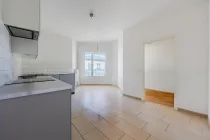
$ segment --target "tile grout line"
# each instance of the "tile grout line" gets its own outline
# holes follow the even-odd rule
[[[150,133],[149,136],[146,140],[148,140],[152,135]]]
[[[121,117],[120,116],[120,114],[116,115],[119,117],[120,117],[120,119],[124,120],[124,121],[132,126],[137,128],[138,129],[143,131],[143,130],[149,123],[143,120],[141,120],[145,122],[145,124],[142,128],[138,128],[138,127],[132,124],[131,124],[127,121]],[[94,112],[100,116],[105,120],[111,124],[112,126],[112,123],[111,123],[104,118],[99,114],[96,112],[92,110]],[[116,127],[115,128],[119,130],[123,133],[124,133],[125,136],[125,134],[128,135],[130,137],[129,135],[124,132],[120,129]],[[151,134],[147,132],[145,132],[149,134],[149,136],[146,140],[151,136]],[[141,114],[142,114],[142,112],[138,113]],[[121,121],[117,122],[116,124],[120,122]],[[138,116],[133,115],[136,117]],[[90,108],[90,110],[91,110],[91,109]],[[113,124],[113,126],[114,126],[114,125]],[[122,135],[122,137],[123,137],[123,136]]]
[[[111,124],[113,125],[115,124],[113,124],[105,118],[104,117],[100,115],[102,118]],[[117,121],[116,124],[120,122],[121,121]]]
[[[79,109],[75,109],[79,112],[83,112],[91,109],[89,108],[88,108],[85,110],[80,111]]]
[[[141,128],[138,127],[130,123],[126,120],[123,118],[119,116],[121,119],[132,126],[137,128],[138,129],[142,130],[142,129],[149,123],[143,120],[141,120],[145,122],[145,125]],[[119,122],[120,122],[120,121],[119,120]]]
[[[130,135],[122,131],[125,135],[129,136],[132,140],[134,140]],[[150,137],[151,133],[150,135],[148,132],[145,132],[149,134],[149,136],[146,140]],[[119,129],[121,131],[118,127],[117,129]],[[139,130],[141,130],[140,128]],[[142,131],[143,131],[143,130],[142,129]]]
[[[101,130],[97,128],[94,124],[95,123],[90,122],[89,120],[85,118],[92,126],[93,124],[93,127],[97,130],[105,137],[109,140],[110,140],[104,133],[100,131]],[[97,115],[101,116],[102,115],[100,115],[91,109],[88,110],[90,110],[97,114]],[[104,117],[100,117],[102,118]],[[88,133],[88,132],[87,131],[87,133]]]
[[[153,137],[158,140],[160,140],[160,139],[152,135],[150,136]]]
[[[168,115],[163,115],[161,119],[163,122],[164,120],[163,119]]]
[[[78,109],[76,109],[78,111],[80,115],[74,118],[82,117],[81,116],[84,117],[84,116],[82,116],[82,112],[88,111],[88,110],[92,110],[90,108],[87,108],[87,110],[80,111]],[[72,123],[72,125],[74,125],[75,129],[78,131],[79,134],[81,135],[82,138],[83,138],[83,140],[85,140],[83,136],[84,136],[89,133],[89,132],[86,132],[84,135],[80,134],[79,130],[76,128],[76,126]],[[98,130],[89,120],[85,118],[90,124],[93,125],[93,127]],[[92,130],[93,131],[93,130]],[[90,132],[91,132],[91,131]],[[100,132],[100,131],[99,132]]]
[[[82,115],[81,113],[85,111],[90,110],[90,108],[86,108],[88,109],[86,110],[81,111],[77,109],[75,110],[78,111],[79,115],[73,118],[71,117],[72,120],[76,118],[77,118]],[[71,112],[71,114],[72,114],[72,113]]]
[[[141,129],[140,130],[144,131],[144,130],[149,123],[147,122],[146,121],[146,125]],[[147,133],[149,134],[148,131]]]
[[[158,113],[160,111],[161,107],[159,107],[157,111]]]
[[[92,124],[95,128],[97,130],[105,137],[109,140],[110,140],[104,133],[99,130],[101,129],[99,129],[95,126],[94,126],[95,125],[90,122]]]
[[[125,133],[118,139],[121,140],[126,134]]]
[[[169,123],[165,130],[166,132],[168,128],[169,128],[170,124]]]
[[[135,116],[139,116],[139,115],[144,113],[141,112],[139,113]]]
[[[83,136],[82,137],[82,133],[81,135],[80,133],[76,127],[73,123],[71,123],[74,127],[78,133],[82,138],[84,140],[85,140]]]
[[[125,133],[118,128],[116,127],[111,123],[104,118],[99,114],[96,112],[92,110],[94,112],[98,115],[102,117],[100,118],[102,118],[110,124],[115,128],[119,130],[121,132],[125,134]],[[117,122],[116,124],[120,122],[121,121]],[[91,122],[90,123],[93,125]],[[94,125],[94,127],[95,127],[95,126]],[[102,132],[101,131],[101,133],[102,133]]]
[[[79,113],[79,115],[73,118],[72,116],[71,118],[72,120],[79,117],[81,114],[82,113],[78,111]],[[72,113],[71,112],[71,114],[72,114]]]
[[[146,122],[145,127],[144,125],[141,129],[136,126],[132,124],[131,124],[119,116],[120,118],[130,125],[137,128],[138,129],[142,131],[149,134],[149,136],[146,140],[151,136],[151,134],[147,132],[145,132],[143,129],[148,125],[146,124],[150,124],[149,123],[145,121]],[[126,133],[122,131],[124,133],[130,137],[130,138],[134,140],[133,138],[132,138]],[[121,131],[119,128],[118,129]],[[143,121],[144,121],[144,120],[143,119]],[[120,122],[120,121],[119,120],[119,122]]]
[[[133,140],[136,140],[134,139],[127,134],[126,135]]]
[[[162,115],[164,116],[160,119],[165,122],[163,119],[168,115]]]

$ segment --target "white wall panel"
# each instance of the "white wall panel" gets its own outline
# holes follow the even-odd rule
[[[173,13],[167,13],[163,15],[138,24],[124,31],[123,43],[123,53],[124,65],[123,69],[124,81],[124,94],[131,95],[136,97],[143,98],[144,96],[144,43],[150,41],[154,41],[171,36],[175,36],[176,48],[176,56],[177,60],[176,65],[177,73],[176,77],[177,79],[176,83],[175,106],[177,108],[181,108],[200,113],[207,114],[208,112],[208,62],[209,52],[208,54],[209,46],[209,23],[208,21],[209,17],[208,1],[204,1],[196,5]]]

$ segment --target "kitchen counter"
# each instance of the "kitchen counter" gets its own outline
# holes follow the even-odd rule
[[[43,94],[52,92],[65,90],[70,89],[72,89],[72,86],[66,83],[61,81],[54,78],[56,80],[54,81],[39,82],[31,83],[25,83],[21,84],[7,85],[0,87],[0,100],[10,99],[15,98],[27,96],[30,96],[39,94]]]
[[[71,140],[71,92],[72,86],[68,84],[61,81],[55,79],[55,81],[37,82],[33,83],[29,83],[10,85],[6,85],[0,88],[0,131],[0,140]]]
[[[75,89],[77,85],[77,81],[76,83],[78,77],[77,72],[73,73],[69,73],[63,74],[65,73],[50,75],[55,78],[71,85],[72,85],[72,88],[71,91],[73,95],[75,93]]]

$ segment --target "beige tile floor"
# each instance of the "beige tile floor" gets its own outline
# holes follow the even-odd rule
[[[109,86],[83,86],[76,89],[76,94],[72,96],[72,139],[75,140],[210,140],[210,129],[208,125],[207,119],[187,113],[179,112],[172,108],[161,105],[148,102],[145,102],[123,96],[118,88],[113,87]]]

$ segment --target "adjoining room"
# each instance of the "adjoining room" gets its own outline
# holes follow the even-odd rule
[[[145,62],[145,93],[144,100],[165,105],[172,107],[174,107],[174,95],[176,91],[176,60],[176,52],[175,39],[173,38],[165,38],[167,39],[163,39],[156,41],[151,42],[145,44],[145,56],[144,54]]]

